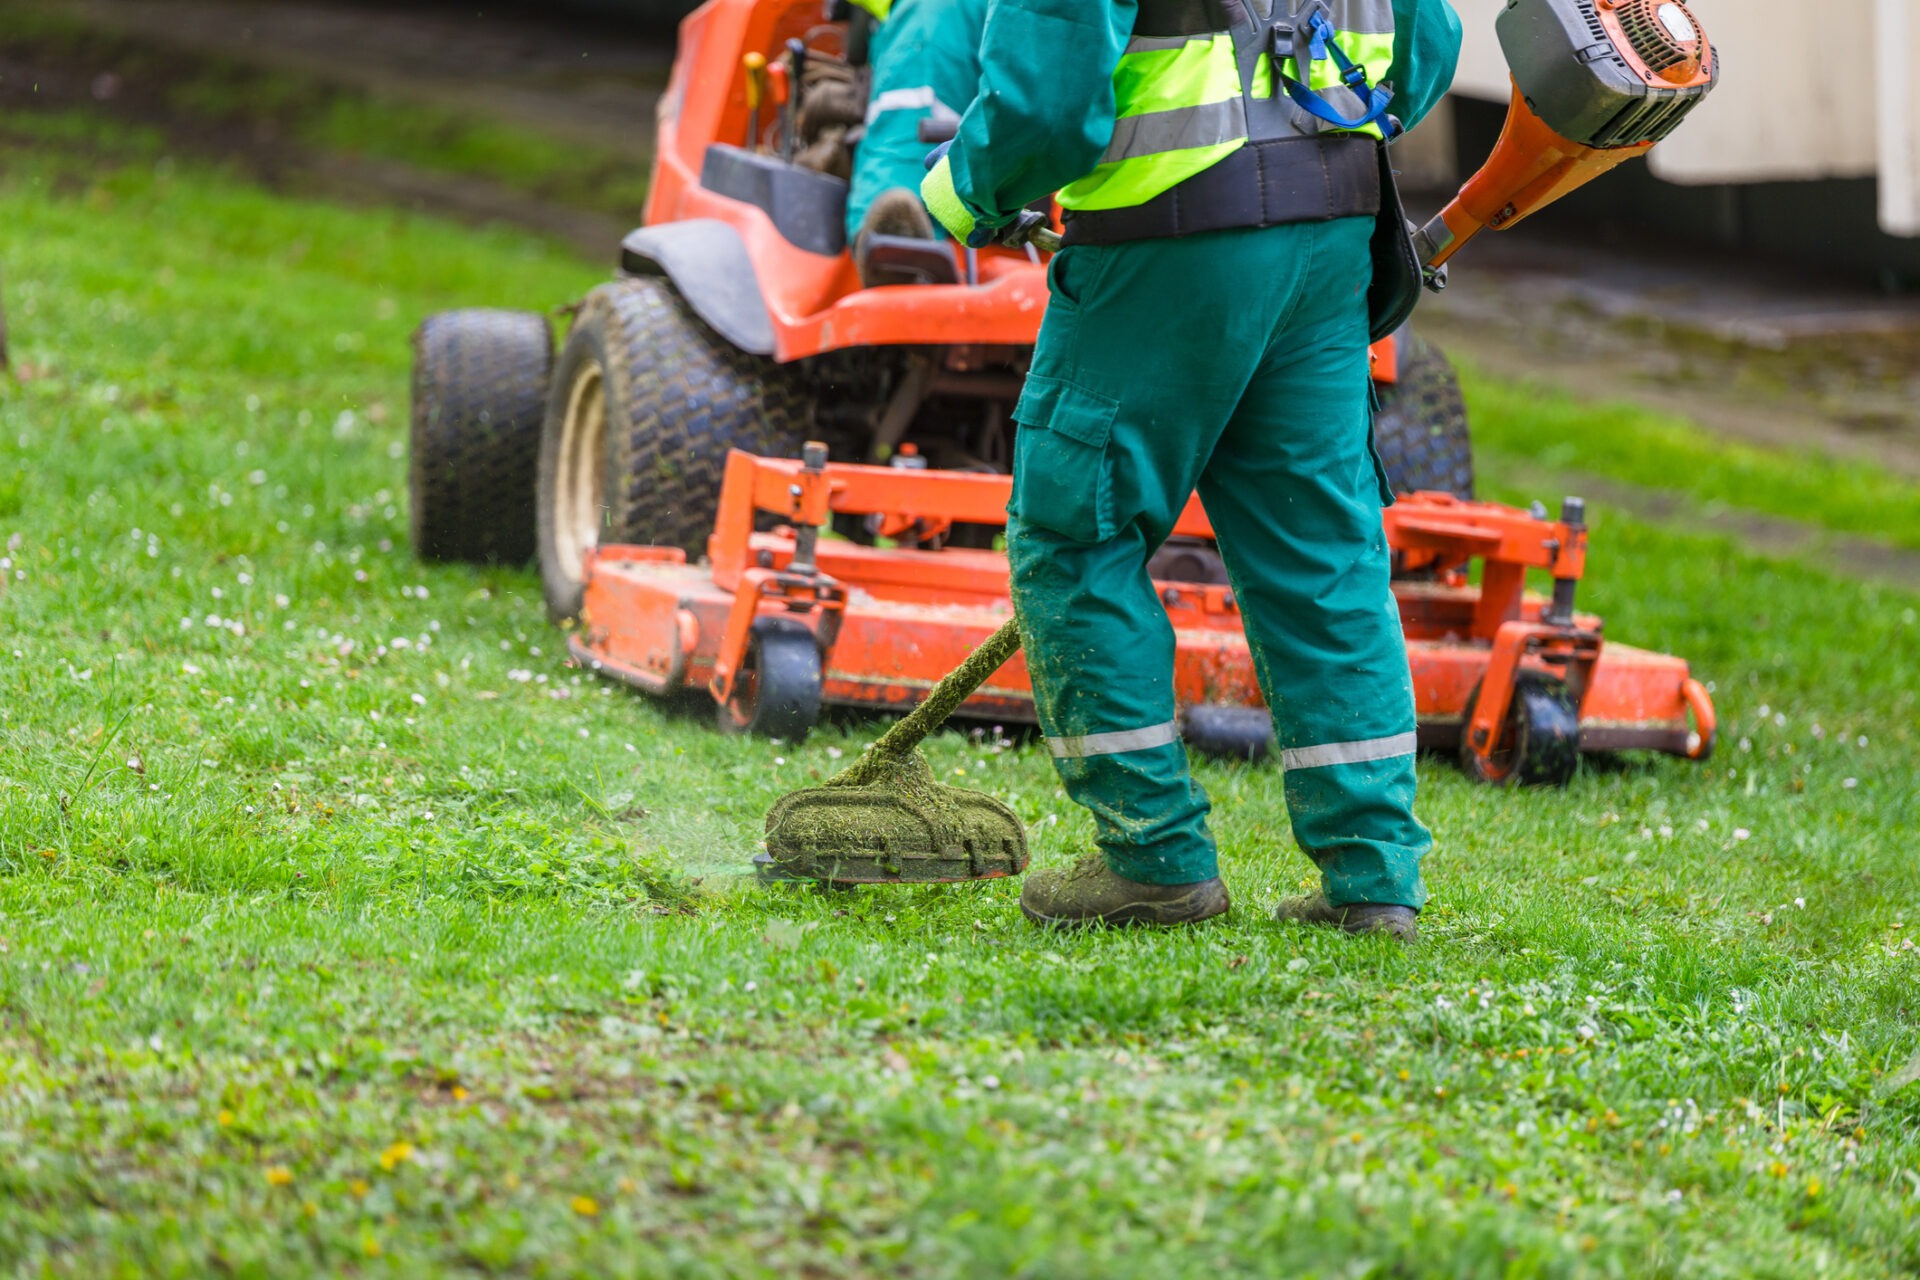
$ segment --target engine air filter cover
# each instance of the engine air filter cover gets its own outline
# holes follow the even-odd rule
[[[1692,11],[1677,0],[1509,0],[1495,24],[1519,93],[1551,129],[1573,142],[1604,149],[1638,146],[1664,138],[1711,90],[1719,75],[1718,56]]]

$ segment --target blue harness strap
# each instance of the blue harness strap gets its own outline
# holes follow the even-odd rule
[[[1366,111],[1356,119],[1346,119],[1308,86],[1286,75],[1280,64],[1279,49],[1275,49],[1274,72],[1295,104],[1316,118],[1343,129],[1360,129],[1382,121],[1394,94],[1390,86],[1370,84],[1364,67],[1354,63],[1339,45],[1334,28],[1323,9],[1308,14],[1305,33],[1296,29],[1293,33],[1291,52],[1303,73],[1308,74],[1310,63],[1332,57],[1339,71],[1342,83],[1366,104]],[[1391,135],[1392,125],[1382,125]]]

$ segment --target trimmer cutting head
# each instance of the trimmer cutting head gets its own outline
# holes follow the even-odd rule
[[[784,876],[840,884],[887,883],[935,883],[998,878],[1022,873],[1029,862],[1024,826],[1008,807],[989,796],[937,783],[928,762],[915,750],[899,756],[875,747],[852,767],[822,786],[791,793],[778,801],[766,816],[766,846],[775,868]]]
[[[1029,860],[1024,826],[1008,807],[990,797],[941,784],[915,746],[1013,656],[1021,644],[1017,620],[1008,619],[930,691],[924,702],[865,751],[862,757],[822,786],[792,793],[775,803],[766,818],[766,848],[780,876],[845,885],[868,883],[935,883],[1006,877],[1024,872]]]

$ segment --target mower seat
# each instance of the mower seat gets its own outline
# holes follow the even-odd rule
[[[714,193],[751,204],[765,211],[781,235],[801,250],[835,257],[846,249],[845,222],[849,185],[846,180],[811,170],[772,155],[759,154],[733,145],[715,143],[706,148],[699,185]]]

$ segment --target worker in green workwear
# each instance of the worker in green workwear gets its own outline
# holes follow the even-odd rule
[[[951,126],[978,91],[980,71],[978,48],[986,16],[987,0],[854,0],[862,13],[855,19],[869,26],[868,49],[871,83],[864,114],[864,131],[854,151],[846,230],[865,285],[901,283],[867,262],[866,243],[875,234],[932,239],[937,233],[917,192],[928,147],[918,131],[923,120]]]
[[[1190,776],[1176,718],[1173,632],[1145,567],[1197,487],[1216,531],[1278,737],[1294,838],[1320,868],[1324,895],[1281,904],[1281,917],[1413,939],[1430,836],[1415,816],[1415,707],[1380,512],[1392,497],[1370,444],[1369,241],[1380,204],[1379,138],[1421,119],[1448,87],[1461,33],[1447,0],[1267,0],[1095,0],[995,0],[982,40],[982,88],[921,184],[928,209],[956,236],[978,246],[1021,224],[1024,205],[1058,189],[1067,245],[1050,263],[1051,300],[1019,407],[1008,542],[1013,588],[1042,729],[1067,792],[1096,815],[1098,848],[1067,869],[1029,875],[1021,906],[1038,923],[1195,923],[1228,910],[1204,793]]]

